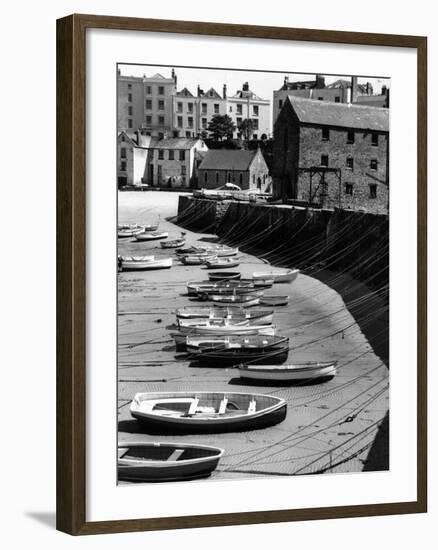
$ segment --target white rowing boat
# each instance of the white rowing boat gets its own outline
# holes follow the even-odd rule
[[[252,276],[253,280],[266,279],[273,279],[275,283],[280,283],[293,282],[297,277],[300,271],[299,269],[288,269],[284,271],[272,271],[258,272],[254,272]]]
[[[161,232],[153,231],[151,232],[142,232],[135,235],[135,239],[138,241],[147,241],[154,240],[163,239],[168,237],[168,232]]]
[[[122,270],[125,271],[146,270],[165,269],[172,267],[172,258],[158,259],[152,259],[154,260],[146,259],[149,257],[125,257],[127,256],[121,258],[120,265]]]
[[[210,269],[217,269],[234,267],[238,266],[240,262],[237,258],[225,257],[217,257],[217,258],[205,261],[205,265]]]
[[[323,379],[334,377],[337,373],[337,361],[329,362],[310,362],[298,364],[281,365],[277,366],[269,365],[239,365],[238,368],[240,377],[242,378],[261,381],[290,382],[302,380]]]

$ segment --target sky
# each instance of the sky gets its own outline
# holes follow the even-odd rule
[[[249,87],[253,92],[261,97],[272,101],[273,91],[278,89],[282,86],[285,76],[289,76],[290,81],[314,79],[315,73],[304,74],[276,72],[239,71],[227,69],[212,69],[180,67],[174,66],[177,76],[177,89],[180,90],[186,87],[196,96],[197,84],[206,92],[211,86],[222,96],[223,84],[227,84],[227,95],[231,96],[241,89],[244,82],[249,82]],[[170,77],[172,67],[148,65],[119,65],[122,75],[129,76],[151,76],[158,72],[165,77]],[[390,79],[367,77],[358,77],[358,83],[372,82],[374,93],[380,93],[382,85],[390,86]],[[326,85],[340,78],[349,79],[350,75],[326,75]]]

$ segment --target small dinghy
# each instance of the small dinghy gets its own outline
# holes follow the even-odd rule
[[[325,379],[334,377],[337,372],[336,367],[338,362],[332,361],[330,362],[310,362],[299,364],[274,366],[270,365],[239,365],[238,369],[240,377],[242,378],[260,381],[286,383],[306,380]]]
[[[263,278],[259,279],[241,279],[241,281],[245,282],[250,281],[255,287],[260,288],[270,288],[274,285],[274,280],[272,279],[266,279]]]
[[[154,240],[163,239],[168,237],[168,232],[147,231],[149,232],[145,232],[139,233],[135,235],[135,239],[138,241],[147,241]]]
[[[131,404],[130,411],[132,416],[143,423],[145,427],[161,429],[167,433],[178,432],[206,433],[238,431],[262,428],[276,424],[284,420],[287,412],[287,405],[284,399],[269,395],[231,392],[193,391],[191,392],[149,392],[136,394]]]
[[[144,226],[141,226],[137,224],[120,224],[122,225],[118,225],[118,236],[119,238],[123,238],[132,237],[144,231],[145,230]]]
[[[214,281],[233,280],[237,280],[241,279],[241,273],[239,272],[212,272],[208,274],[209,281]]]
[[[161,242],[160,245],[163,248],[179,248],[184,246],[185,244],[185,240],[183,239],[174,239],[176,240],[165,241]]]
[[[209,292],[216,289],[255,289],[255,286],[252,281],[245,282],[238,280],[226,280],[224,281],[207,281],[193,282],[187,283],[187,294],[190,296],[197,296],[199,292]]]
[[[254,297],[254,298],[263,296],[263,290],[258,290],[254,288],[238,287],[233,288],[214,288],[209,290],[205,289],[198,291],[197,295],[200,301],[204,301],[211,300],[213,296],[239,296],[243,295],[250,296]]]
[[[244,307],[250,307],[254,305],[258,305],[260,302],[260,296],[255,296],[251,294],[207,294],[208,299],[219,304],[229,304],[238,305]]]
[[[217,257],[216,259],[206,260],[205,264],[208,269],[215,269],[222,268],[237,267],[240,263],[238,259],[231,258],[225,257]]]
[[[265,295],[260,298],[260,303],[264,305],[271,306],[280,306],[287,305],[289,301],[289,296],[285,295]]]
[[[266,335],[271,336],[275,335],[276,327],[271,325],[249,325],[247,320],[240,323],[230,323],[226,320],[213,321],[209,320],[202,324],[196,326],[180,327],[179,332],[172,334],[178,351],[183,351],[186,347],[188,336],[216,336],[220,337],[225,336],[243,336]]]
[[[202,254],[200,255],[205,255],[207,254],[207,250],[205,248],[201,247],[189,246],[191,247],[184,248],[180,248],[176,250],[176,254],[181,255],[197,255]]]
[[[144,270],[167,269],[172,267],[172,258],[158,259],[149,260],[147,256],[143,257],[139,257],[135,256],[131,257],[123,256],[120,262],[122,271],[127,271]]]
[[[285,271],[277,271],[255,272],[253,274],[253,280],[262,279],[273,279],[275,283],[292,282],[296,279],[300,271],[299,269],[289,269]]]
[[[287,337],[263,335],[251,336],[236,336],[220,337],[207,341],[195,336],[188,336],[186,340],[186,350],[191,354],[193,358],[201,363],[210,366],[226,366],[246,363],[253,364],[282,364],[287,360],[289,349],[289,340]]]
[[[180,326],[191,326],[197,323],[202,319],[229,319],[235,321],[240,321],[247,320],[251,324],[272,324],[273,316],[273,310],[265,310],[261,309],[257,310],[246,310],[242,308],[225,308],[202,307],[198,308],[184,308],[177,310],[176,316],[177,318],[177,324]]]
[[[179,259],[184,265],[201,265],[205,264],[207,260],[213,259],[212,256],[204,255],[183,255],[185,256],[180,256]]]
[[[181,443],[153,442],[128,442],[118,444],[118,479],[124,481],[155,482],[164,482],[190,480],[208,477],[217,466],[220,459],[224,453],[223,449],[205,445]]]

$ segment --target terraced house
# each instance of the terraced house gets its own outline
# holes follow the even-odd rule
[[[292,203],[330,208],[361,210],[376,213],[387,214],[389,209],[389,109],[348,103],[336,103],[300,98],[289,94],[274,126],[274,164],[273,169],[274,195]]]

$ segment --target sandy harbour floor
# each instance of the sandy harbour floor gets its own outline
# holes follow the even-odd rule
[[[296,282],[276,285],[270,292],[290,295],[289,305],[275,309],[274,321],[279,334],[290,336],[289,362],[338,360],[338,374],[334,379],[320,384],[284,387],[255,386],[241,381],[234,368],[201,368],[190,363],[181,353],[177,353],[170,333],[175,322],[175,308],[198,304],[190,301],[185,292],[186,282],[208,279],[208,273],[204,267],[182,265],[175,258],[172,269],[152,271],[118,273],[118,389],[119,441],[177,441],[205,443],[225,449],[225,454],[210,479],[225,479],[317,473],[323,471],[330,473],[358,472],[367,469],[379,469],[378,460],[373,468],[365,468],[372,446],[389,406],[389,373],[387,367],[375,353],[337,292],[314,278],[300,274]],[[185,390],[237,391],[272,394],[284,398],[288,406],[286,419],[276,426],[254,431],[223,434],[188,435],[150,435],[130,416],[129,405],[135,393],[145,391],[181,391]],[[144,223],[160,218],[160,228],[169,232],[169,239],[179,237],[181,228],[165,219],[177,213],[178,194],[162,192],[119,192],[119,222]],[[132,255],[154,254],[157,258],[176,257],[173,250],[162,250],[158,241],[137,242],[132,239],[118,239],[119,254]],[[244,278],[266,266],[259,258],[242,253],[240,269]],[[187,231],[187,245],[215,236]]]

